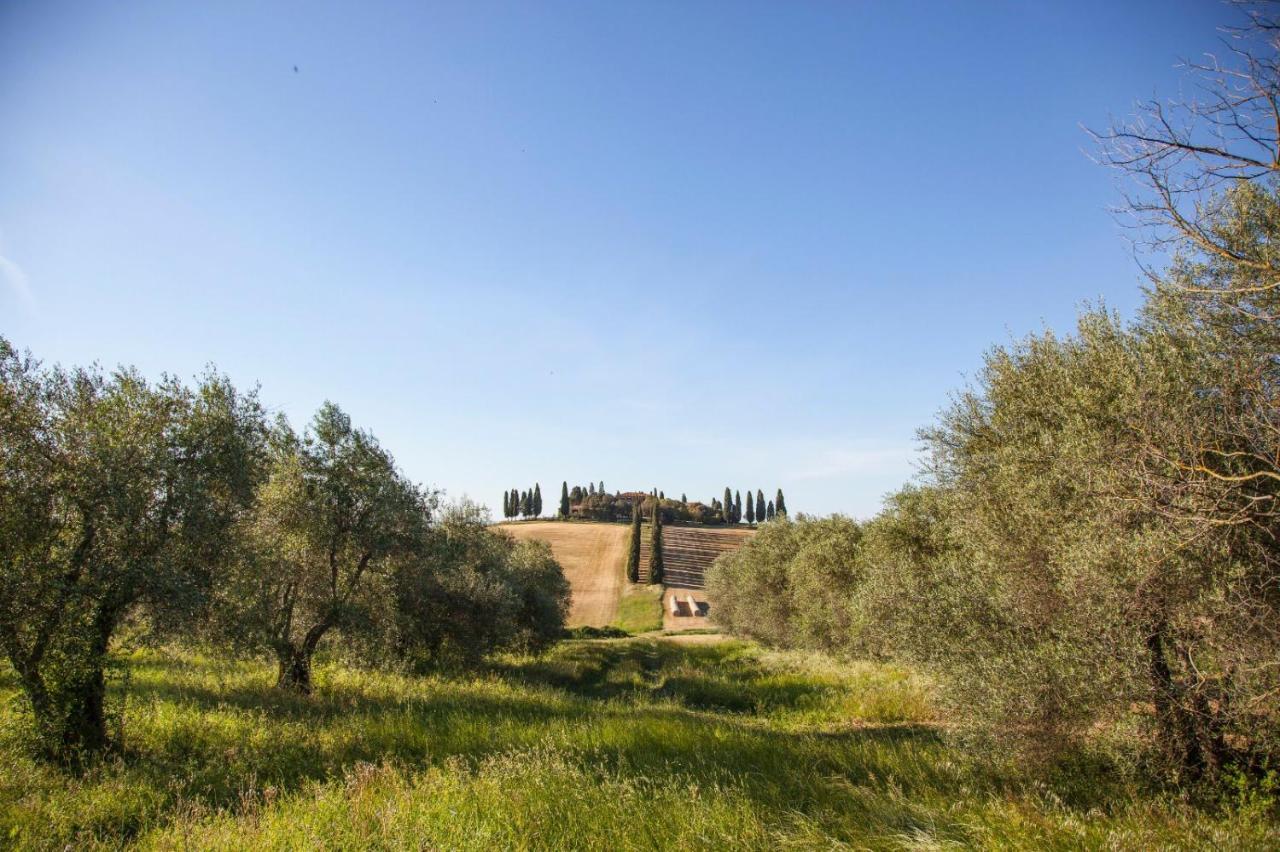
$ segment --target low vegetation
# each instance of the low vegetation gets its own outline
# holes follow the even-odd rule
[[[893,667],[836,664],[820,657],[762,652],[741,642],[687,647],[665,640],[567,642],[542,658],[502,658],[484,673],[415,677],[352,668],[321,657],[315,668],[313,697],[275,689],[273,666],[186,651],[133,650],[122,655],[120,672],[130,685],[129,722],[122,752],[71,781],[60,770],[34,761],[14,737],[12,709],[0,716],[0,844],[31,849],[96,848],[340,849],[361,847],[650,849],[682,841],[704,847],[775,849],[780,846],[897,848],[959,844],[1026,848],[1209,846],[1261,849],[1280,841],[1274,826],[1259,818],[1255,796],[1242,795],[1213,813],[1074,770],[1030,783],[955,750],[939,737],[924,682]],[[11,675],[0,675],[0,696],[10,708],[17,689]]]

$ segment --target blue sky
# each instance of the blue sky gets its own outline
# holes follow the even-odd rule
[[[329,398],[378,435],[413,479],[499,507],[502,488],[604,480],[609,490],[654,487],[708,501],[725,487],[786,491],[791,511],[868,515],[913,472],[915,433],[978,368],[984,349],[1041,328],[1069,329],[1081,303],[1099,299],[1127,314],[1139,301],[1139,276],[1122,229],[1106,211],[1118,199],[1113,175],[1090,162],[1082,128],[1130,112],[1134,98],[1178,91],[1177,58],[1211,50],[1229,13],[1216,2],[480,3],[0,3],[0,334],[47,361],[136,365],[150,374],[195,375],[210,361],[299,424]]]

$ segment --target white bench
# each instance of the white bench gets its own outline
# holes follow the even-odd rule
[[[685,598],[690,610],[690,614],[696,616],[701,615],[701,611],[695,599],[692,595],[686,595]]]

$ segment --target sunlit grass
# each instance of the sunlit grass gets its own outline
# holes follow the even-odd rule
[[[949,748],[931,725],[927,685],[906,671],[868,664],[843,665],[812,655],[765,653],[739,642],[685,646],[654,640],[568,642],[540,659],[502,659],[482,676],[417,678],[324,664],[317,671],[317,695],[309,700],[275,692],[270,667],[189,653],[139,652],[126,661],[131,674],[123,753],[79,778],[30,761],[14,737],[12,709],[0,713],[0,844],[22,848],[105,847],[284,849],[420,848],[479,849],[530,848],[647,849],[684,845],[696,848],[932,848],[950,845],[1029,848],[1275,847],[1280,835],[1263,812],[1208,813],[1101,780],[1088,800],[1066,804],[1052,778],[1033,783],[1009,778]],[[0,695],[12,706],[15,690],[10,674],[0,675]]]
[[[621,596],[615,626],[634,634],[642,633],[661,629],[663,622],[662,600],[663,590],[662,585],[626,584]]]

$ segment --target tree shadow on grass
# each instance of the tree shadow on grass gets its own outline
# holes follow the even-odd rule
[[[545,657],[494,666],[490,678],[402,679],[373,674],[366,680],[346,675],[329,682],[322,674],[316,694],[305,698],[274,689],[267,665],[213,663],[155,656],[133,661],[124,761],[108,773],[155,792],[146,819],[122,816],[107,832],[127,838],[142,824],[161,821],[183,801],[236,811],[270,785],[280,793],[339,778],[357,762],[392,762],[414,769],[460,759],[474,767],[489,757],[516,751],[555,750],[588,771],[701,789],[732,788],[759,804],[762,812],[792,812],[831,824],[834,837],[863,801],[883,802],[896,830],[911,832],[920,826],[920,811],[901,797],[971,794],[975,780],[958,770],[932,728],[910,725],[820,732],[778,730],[753,712],[801,704],[824,690],[793,683],[772,684],[759,664],[731,647],[690,651],[670,643],[572,643]]]
[[[832,694],[833,685],[808,679],[772,677],[755,657],[742,654],[736,646],[680,646],[667,642],[573,642],[542,658],[495,665],[494,671],[513,682],[555,688],[588,699],[665,699],[690,708],[724,713],[753,714],[810,706]]]
[[[436,695],[408,701],[369,697],[331,702],[322,692],[313,698],[271,702],[264,689],[236,688],[228,691],[156,687],[140,689],[137,700],[190,705],[189,721],[151,734],[146,747],[131,758],[129,770],[141,782],[175,797],[234,810],[242,806],[246,789],[274,787],[283,794],[312,782],[333,781],[358,762],[392,762],[411,768],[438,766],[458,757],[473,768],[492,755],[550,748],[594,773],[701,789],[729,788],[757,803],[763,813],[784,809],[816,818],[838,812],[848,801],[847,788],[864,786],[883,787],[890,777],[898,789],[953,788],[956,782],[931,755],[941,747],[933,730],[901,728],[860,730],[821,735],[772,730],[733,715],[707,715],[672,704],[586,701],[539,701],[513,695]],[[257,735],[252,728],[219,724],[218,711],[231,708],[262,712],[275,731]],[[904,756],[921,771],[903,777]]]
[[[806,765],[840,769],[823,755],[835,742],[860,741],[880,747],[906,743],[937,744],[936,734],[928,728],[876,729],[817,737],[770,730],[744,716],[756,708],[750,667],[735,661],[714,675],[721,679],[743,675],[742,684],[701,685],[691,672],[670,677],[665,672],[684,664],[685,651],[665,643],[583,643],[561,655],[499,667],[495,680],[427,680],[403,693],[363,687],[351,680],[319,688],[311,697],[292,695],[240,674],[214,687],[198,676],[202,666],[153,658],[138,666],[149,675],[133,681],[128,702],[134,707],[169,705],[164,722],[146,726],[128,759],[131,764],[182,765],[211,756],[284,786],[330,777],[356,762],[389,759],[416,766],[458,756],[475,761],[500,752],[535,746],[551,737],[565,750],[587,755],[595,765],[665,771],[678,767],[697,767],[697,780],[711,781],[728,772],[758,771],[766,762],[781,769],[799,758],[788,743],[805,743]],[[802,699],[808,691],[786,683],[768,699],[775,706]]]

